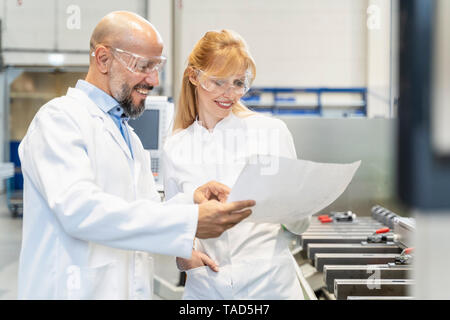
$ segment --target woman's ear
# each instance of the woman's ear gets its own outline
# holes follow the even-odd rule
[[[190,66],[188,73],[189,71],[189,80],[194,86],[198,86],[198,78],[197,80],[198,75],[196,71],[191,67]]]

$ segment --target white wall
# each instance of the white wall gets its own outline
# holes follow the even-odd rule
[[[194,45],[207,30],[233,29],[242,35],[248,44],[257,64],[257,77],[253,86],[278,87],[368,87],[368,117],[389,117],[391,113],[390,106],[392,96],[396,92],[390,87],[396,74],[391,74],[395,61],[391,61],[391,0],[282,0],[278,1],[264,0],[175,0],[175,79],[180,79],[186,64],[187,57]],[[377,29],[368,29],[368,23],[372,15],[368,14],[369,5],[378,9],[380,24]],[[180,82],[175,80],[175,93],[179,91]]]
[[[147,17],[158,28],[165,42],[164,54],[168,56],[168,63],[160,84],[166,88],[164,94],[176,96],[187,57],[193,46],[207,30],[227,28],[235,30],[245,38],[256,61],[258,71],[254,86],[283,87],[317,87],[321,86],[340,87],[369,87],[369,116],[389,116],[389,110],[389,35],[388,31],[390,0],[244,0],[121,0],[103,1],[81,0],[53,0],[23,1],[21,6],[14,0],[0,0],[0,17],[2,21],[2,47],[8,50],[17,49],[38,50],[87,51],[90,34],[95,25],[102,16],[113,10],[130,10]],[[367,8],[371,3],[381,7],[381,30],[371,30],[367,28]],[[67,10],[72,6],[79,7],[80,25],[67,26],[73,13]],[[4,52],[3,57],[7,61],[21,57],[17,52]]]
[[[393,60],[391,60],[391,0],[369,0],[367,8],[367,81],[368,95],[367,97],[369,106],[368,111],[368,117],[390,117],[392,110],[390,109],[392,89],[391,82],[393,82],[392,66]]]
[[[14,0],[0,0],[0,15],[3,19],[2,26],[3,48],[10,49],[15,48],[72,51],[87,51],[89,37],[95,25],[102,16],[113,10],[130,10],[147,17],[158,28],[165,42],[165,54],[169,60],[161,80],[165,89],[164,94],[176,96],[188,54],[196,43],[207,30],[228,28],[237,31],[245,38],[256,61],[258,71],[254,86],[279,87],[369,87],[369,117],[390,116],[389,104],[391,97],[390,24],[390,0],[244,0],[121,0],[103,1],[81,0],[53,0],[23,1],[21,6]],[[366,11],[371,4],[380,8],[380,29],[368,30],[367,23],[370,16]],[[74,14],[70,7],[79,8],[80,25],[70,27],[70,19]],[[7,61],[21,57],[17,52],[6,52],[3,57]]]
[[[112,11],[119,10],[128,10],[146,16],[147,0],[113,0],[103,1],[81,0],[53,0],[23,1],[20,6],[17,0],[2,0],[0,3],[2,16],[2,49],[48,50],[63,51],[89,51],[89,40],[94,27],[103,16]]]
[[[12,0],[1,0],[2,14],[2,48],[46,49],[51,48],[55,45],[55,12],[56,0],[24,1],[19,6],[18,1]]]
[[[294,87],[340,86],[347,87],[364,86],[366,82],[366,43],[365,14],[367,0],[284,0],[280,1],[264,0],[227,0],[186,0],[178,2],[177,9],[180,13],[178,32],[183,34],[176,45],[184,62],[195,43],[209,30],[232,29],[239,33],[245,38],[257,63],[257,76],[254,86],[285,87]]]
[[[148,6],[149,0],[111,0],[107,1],[79,0],[23,0],[20,5],[17,0],[0,0],[1,38],[2,57],[5,64],[30,66],[37,65],[49,65],[48,58],[50,52],[65,52],[65,65],[77,65],[88,66],[89,39],[94,27],[103,16],[112,11],[119,10],[127,10],[135,12],[145,17],[148,15]],[[0,162],[8,161],[9,137],[9,102],[5,97],[4,89],[8,90],[6,82],[6,75],[3,71],[0,75]],[[79,54],[66,52],[81,52]],[[3,188],[0,184],[0,193]]]
[[[148,17],[149,21],[155,26],[163,38],[164,46],[163,54],[168,58],[163,72],[160,76],[160,85],[164,87],[163,95],[172,96],[173,94],[172,88],[173,76],[173,20],[172,16],[173,10],[173,1],[163,0],[149,0]]]

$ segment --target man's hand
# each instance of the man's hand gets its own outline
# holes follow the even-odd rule
[[[239,201],[228,203],[222,203],[215,200],[210,200],[199,205],[199,209],[198,222],[196,236],[202,239],[211,238],[215,238],[221,235],[226,230],[232,227],[249,216],[252,212],[249,208],[255,205],[255,200],[249,200]]]
[[[199,251],[193,250],[192,255],[190,259],[186,259],[178,257],[176,259],[177,266],[180,271],[184,271],[195,268],[204,266],[208,266],[214,271],[218,273],[219,269],[216,263],[207,255],[206,254]]]
[[[194,201],[196,204],[200,204],[209,200],[217,200],[221,202],[225,202],[231,190],[229,187],[216,181],[211,181],[196,189],[194,193]]]

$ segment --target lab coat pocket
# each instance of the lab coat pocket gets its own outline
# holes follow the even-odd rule
[[[58,282],[64,287],[60,291],[63,299],[87,300],[90,299],[118,299],[119,297],[117,267],[116,262],[114,261],[105,264],[93,267],[81,267],[74,265],[68,266],[65,274],[62,275],[65,281]]]
[[[154,285],[153,283],[154,279],[154,261],[152,256],[149,256],[145,253],[137,253],[135,260],[135,274],[132,288],[133,290],[132,299],[143,299],[141,300],[153,299],[153,295]]]
[[[215,278],[214,271],[210,270],[209,266],[202,266],[192,269],[186,270],[187,279],[186,280],[185,289],[183,299],[188,300],[210,300],[221,299],[220,295],[215,287]]]
[[[293,259],[290,256],[275,256],[270,259],[262,258],[255,258],[246,265],[247,270],[234,268],[240,274],[237,298],[241,299],[274,300],[301,299],[301,290],[299,282],[297,278]]]
[[[276,256],[271,263],[268,263],[270,269],[267,274],[265,288],[269,290],[263,291],[256,295],[258,299],[283,300],[302,299],[302,293],[299,281],[296,272],[294,263],[296,263],[294,259],[290,256]]]

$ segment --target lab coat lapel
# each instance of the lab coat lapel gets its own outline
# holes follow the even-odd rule
[[[111,118],[108,119],[104,121],[105,127],[110,133],[114,139],[119,145],[125,153],[130,160],[132,160],[132,158],[130,150],[123,137],[119,129],[116,124],[115,124]]]
[[[89,98],[85,93],[78,89],[74,88],[69,88],[67,95],[74,97],[76,99],[81,100],[86,107],[88,111],[92,117],[97,117],[102,119],[105,128],[112,136],[115,141],[121,148],[130,160],[132,160],[131,153],[128,146],[125,141],[119,129],[110,116],[106,114],[96,105]],[[130,128],[130,126],[127,127]]]

